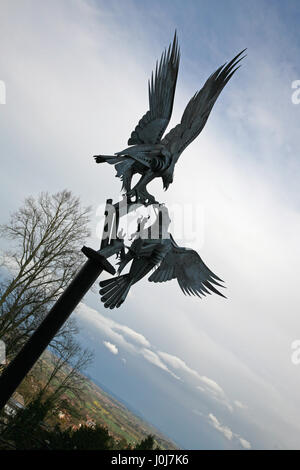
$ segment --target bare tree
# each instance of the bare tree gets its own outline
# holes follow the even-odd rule
[[[79,199],[65,190],[53,195],[44,192],[36,199],[30,197],[26,199],[22,207],[12,214],[9,224],[0,226],[0,234],[11,241],[11,249],[4,253],[3,260],[0,266],[2,280],[0,284],[0,337],[6,342],[6,352],[9,360],[14,357],[48,313],[52,305],[72,280],[83,261],[84,257],[80,250],[89,234],[88,225],[90,208],[82,208]],[[80,400],[87,381],[82,373],[93,359],[93,354],[87,349],[83,350],[74,338],[78,331],[75,320],[71,318],[63,326],[50,344],[51,360],[43,361],[43,355],[30,373],[43,378],[41,390],[34,391],[33,408],[39,411],[37,415],[40,419],[40,412],[46,413],[60,404],[67,391],[71,392],[75,399]]]
[[[71,281],[83,260],[83,256],[80,251],[85,239],[89,236],[88,227],[90,208],[82,208],[78,197],[73,196],[70,191],[64,190],[53,195],[42,193],[36,200],[30,197],[25,200],[24,205],[13,214],[9,224],[0,226],[0,234],[13,242],[14,248],[5,253],[2,267],[6,268],[6,278],[0,286],[0,336],[9,343],[10,339],[14,342],[15,346],[18,342],[16,338],[19,334],[19,339],[28,337],[44,317],[52,303],[56,301],[61,293]],[[11,345],[7,344],[9,350]]]
[[[80,401],[82,393],[85,389],[86,385],[86,379],[82,373],[93,360],[94,354],[87,349],[82,349],[72,335],[68,335],[52,349],[51,362],[51,371],[47,378],[46,382],[39,392],[39,398],[52,404],[52,406],[57,403],[66,392],[71,392],[76,399]]]
[[[14,441],[17,448],[29,448],[41,444],[40,435],[45,428],[40,426],[50,414],[56,414],[58,410],[62,409],[76,416],[79,413],[73,403],[72,396],[83,405],[83,393],[87,387],[87,381],[82,372],[89,365],[93,359],[93,353],[85,349],[83,350],[73,337],[69,334],[64,337],[64,340],[59,343],[59,347],[52,348],[52,355],[49,351],[45,351],[33,368],[30,373],[28,379],[31,384],[30,391],[26,396],[26,407],[20,410],[14,415],[2,422],[2,428],[0,434],[6,439]]]

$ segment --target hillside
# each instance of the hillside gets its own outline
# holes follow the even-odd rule
[[[46,418],[46,423],[51,427],[58,423],[63,430],[70,427],[75,430],[84,425],[92,427],[99,424],[105,427],[114,438],[116,442],[125,440],[129,444],[133,445],[146,438],[149,434],[154,435],[155,441],[160,448],[169,450],[178,448],[178,446],[165,436],[161,432],[131,411],[126,405],[118,400],[93,382],[90,378],[84,377],[85,385],[85,390],[83,391],[81,404],[71,393],[67,392],[63,397],[65,405],[61,405],[55,413]],[[51,354],[48,350],[39,361],[42,363],[39,367],[35,367],[32,371],[26,378],[18,389],[18,393],[24,398],[25,404],[31,400],[46,380],[47,372],[51,367]]]

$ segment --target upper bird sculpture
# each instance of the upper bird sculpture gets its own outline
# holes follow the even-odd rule
[[[196,92],[187,105],[184,112],[180,123],[176,126],[162,138],[170,120],[172,112],[180,57],[177,36],[175,31],[173,42],[168,49],[164,51],[148,84],[149,102],[149,109],[139,122],[128,141],[129,147],[112,155],[102,155],[94,156],[97,163],[105,162],[115,165],[117,172],[116,176],[121,178],[128,201],[146,204],[156,203],[154,196],[148,193],[146,186],[153,178],[161,177],[165,191],[173,181],[174,167],[179,157],[186,147],[197,137],[204,127],[215,102],[223,89],[236,70],[240,67],[239,62],[244,58],[240,57],[246,49],[242,51],[229,62],[222,65],[209,77],[200,91]],[[132,176],[137,173],[142,176],[135,186],[131,188]]]
[[[155,222],[149,228],[145,228],[145,220],[139,220],[138,228],[133,241],[127,252],[122,249],[120,253],[119,267],[117,276],[100,282],[100,288],[101,301],[104,302],[104,306],[111,309],[120,307],[125,300],[132,286],[155,269],[149,278],[149,282],[164,282],[169,280],[176,279],[184,294],[202,296],[213,292],[223,297],[226,297],[216,289],[215,285],[222,287],[222,280],[207,267],[197,252],[189,248],[179,247],[168,230],[170,220],[167,208],[160,204]],[[132,262],[128,274],[122,274],[124,268]],[[159,234],[157,238],[152,238],[151,234]]]

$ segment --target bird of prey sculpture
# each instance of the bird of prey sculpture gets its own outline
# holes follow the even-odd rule
[[[204,127],[215,102],[228,81],[239,67],[238,63],[243,59],[242,55],[245,49],[238,54],[229,62],[222,65],[209,77],[200,91],[196,92],[187,105],[181,118],[181,122],[163,137],[171,117],[178,72],[180,56],[176,32],[172,44],[164,51],[148,84],[149,104],[149,109],[139,122],[128,141],[129,147],[112,155],[102,155],[94,156],[96,163],[106,162],[115,166],[117,172],[116,176],[120,178],[123,184],[122,188],[126,193],[128,201],[146,204],[156,203],[154,196],[148,193],[146,186],[149,182],[158,177],[162,178],[165,191],[173,181],[174,167],[179,157],[186,147],[197,137]],[[140,174],[141,178],[135,186],[131,189],[131,182],[134,174]]]
[[[123,250],[118,265],[119,263],[118,276],[100,282],[100,290],[101,300],[106,308],[112,309],[116,307],[120,307],[126,298],[132,286],[148,274],[154,269],[156,270],[149,277],[149,282],[165,282],[173,279],[177,279],[179,285],[185,295],[195,295],[199,297],[213,293],[226,297],[216,289],[215,285],[225,287],[219,282],[223,282],[220,278],[213,273],[205,264],[197,252],[191,249],[178,246],[172,236],[167,229],[170,222],[167,209],[160,204],[159,210],[163,215],[161,224],[159,217],[157,217],[155,222],[150,228],[146,229],[140,224],[133,241],[126,254]],[[157,229],[155,225],[160,224],[159,230],[162,237],[154,239],[149,236],[150,233],[157,233]],[[121,274],[124,269],[132,261],[128,274]]]

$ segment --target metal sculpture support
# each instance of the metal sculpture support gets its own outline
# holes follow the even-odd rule
[[[207,267],[197,252],[191,249],[179,247],[169,231],[170,218],[166,206],[156,203],[155,197],[147,192],[146,185],[155,178],[162,177],[164,190],[172,183],[175,165],[183,150],[197,137],[204,127],[216,100],[229,80],[238,68],[244,51],[235,56],[230,62],[219,67],[208,79],[201,90],[192,97],[185,109],[180,123],[162,138],[171,117],[177,79],[180,55],[176,33],[173,42],[163,54],[149,83],[149,109],[139,122],[128,141],[128,148],[111,156],[99,155],[94,157],[97,163],[105,162],[115,165],[117,172],[123,183],[122,189],[126,191],[123,200],[113,205],[111,200],[107,200],[104,227],[100,250],[83,247],[82,251],[88,258],[74,279],[52,308],[47,316],[12,362],[8,365],[0,377],[0,409],[1,409],[60,329],[103,270],[115,276],[115,268],[106,260],[114,254],[119,258],[117,276],[100,282],[100,295],[105,307],[114,308],[122,305],[131,287],[154,269],[149,278],[151,282],[163,282],[176,279],[184,294],[200,296],[213,293],[225,297],[215,286],[223,287],[222,280]],[[152,206],[155,202],[157,213],[156,221],[149,227],[145,229],[146,219],[140,219],[131,246],[125,246],[123,239],[118,235],[120,218],[138,206]],[[131,189],[132,176],[137,173],[141,175],[140,181]],[[131,263],[128,274],[123,274],[123,270]]]

